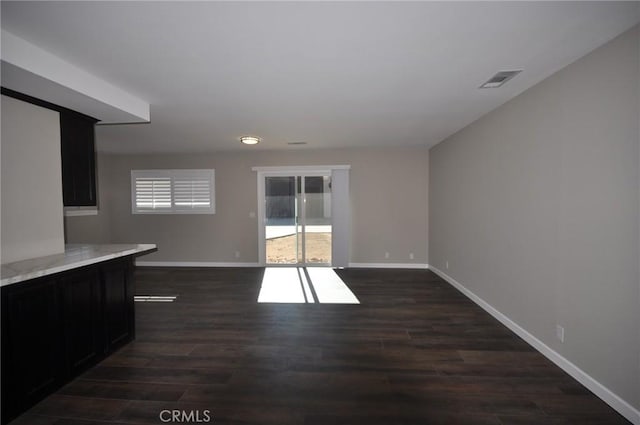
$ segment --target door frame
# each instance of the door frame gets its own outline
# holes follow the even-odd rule
[[[331,169],[323,169],[304,167],[273,167],[280,169],[267,170],[258,172],[258,225],[259,263],[263,266],[292,266],[296,267],[319,266],[330,266],[330,264],[310,264],[306,262],[306,248],[305,244],[306,234],[306,213],[304,205],[298,205],[296,199],[297,210],[301,211],[299,224],[301,228],[302,238],[302,250],[304,262],[293,263],[289,264],[266,264],[266,257],[265,213],[265,205],[266,201],[265,194],[265,177],[272,177],[306,177],[331,176]],[[304,199],[305,194],[304,187],[300,187],[300,193]],[[294,194],[297,198],[298,193]]]
[[[305,264],[301,263],[291,264],[266,264],[266,251],[265,228],[264,224],[265,216],[265,177],[310,176],[332,176],[332,171],[338,169],[350,169],[349,165],[331,165],[329,166],[282,166],[260,167],[253,167],[252,170],[257,172],[257,199],[258,245],[258,259],[260,266],[278,267],[281,266],[297,267],[318,266],[324,267],[331,266],[331,264]]]

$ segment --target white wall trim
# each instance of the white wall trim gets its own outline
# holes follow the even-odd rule
[[[266,267],[257,262],[204,262],[182,261],[144,261],[136,260],[136,266],[145,267]],[[428,269],[429,265],[425,263],[349,263],[348,267],[355,268],[370,268],[409,269]],[[274,266],[277,267],[283,267],[287,265],[269,265],[268,267]],[[289,265],[291,266],[298,267],[295,265]]]
[[[640,411],[621,398],[570,361],[538,339],[533,335],[471,291],[450,276],[431,265],[430,269],[482,308],[558,366],[586,387],[632,423],[636,425],[640,425]]]
[[[429,265],[425,263],[349,263],[348,267],[353,268],[378,268],[401,269],[428,269]]]
[[[311,176],[331,176],[333,184],[331,192],[332,218],[332,266],[339,267],[347,265],[349,260],[350,230],[349,173],[351,165],[314,165],[310,166],[281,166],[253,167],[252,171],[256,171],[257,180],[258,244],[258,262],[263,266],[272,266],[266,263],[265,207],[265,178],[276,176],[300,176],[304,177]],[[301,222],[304,230],[304,213]],[[303,245],[303,257],[305,249]]]
[[[269,264],[268,266],[258,263],[229,263],[210,261],[144,261],[136,260],[136,266],[143,267],[289,267],[299,267],[299,265],[291,264]],[[349,263],[349,267],[368,269],[428,269],[429,265],[425,263]],[[316,267],[313,264],[308,267]]]
[[[70,217],[75,216],[85,216],[98,215],[99,211],[97,208],[92,208],[88,209],[69,207],[65,207],[64,210],[64,216]]]
[[[325,172],[329,172],[337,169],[348,170],[352,167],[349,165],[311,165],[309,166],[258,166],[252,167],[252,171],[263,172],[276,172],[278,173],[283,172],[285,173],[290,172],[294,173],[315,172],[320,171]]]
[[[254,262],[203,262],[181,261],[142,261],[136,260],[136,266],[145,267],[259,267],[260,265]]]

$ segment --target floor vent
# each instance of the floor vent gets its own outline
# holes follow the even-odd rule
[[[134,301],[137,302],[174,302],[177,298],[177,296],[158,296],[145,295],[141,296],[134,296]]]

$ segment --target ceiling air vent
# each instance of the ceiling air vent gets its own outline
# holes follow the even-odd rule
[[[305,145],[308,143],[306,142],[296,141],[298,142],[287,142],[288,145],[296,146],[299,145]]]
[[[522,71],[523,70],[512,70],[510,71],[501,71],[497,73],[486,82],[478,88],[496,88],[500,87],[504,84]]]

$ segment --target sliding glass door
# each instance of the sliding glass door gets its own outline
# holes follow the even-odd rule
[[[331,194],[331,176],[307,176],[302,178],[302,196],[303,216],[304,229],[302,242],[304,247],[303,252],[303,262],[307,264],[323,264],[330,265],[332,261],[331,255],[332,239]]]
[[[313,174],[279,175],[264,175],[264,240],[265,264],[270,265],[331,265],[332,232],[331,203],[331,178],[329,174]]]
[[[297,180],[295,176],[267,176],[265,180],[265,197],[264,201],[265,209],[264,226],[266,245],[266,263],[287,264],[297,264],[299,255],[298,240],[300,231],[299,230],[297,190]]]

